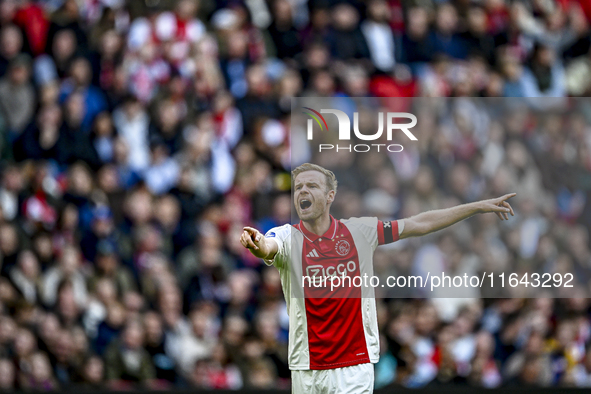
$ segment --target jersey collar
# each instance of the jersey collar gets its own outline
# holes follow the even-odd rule
[[[337,229],[337,220],[330,214],[331,223],[328,230],[321,236],[318,235],[307,230],[301,220],[297,227],[309,241],[313,242],[321,238],[332,239],[335,237]]]

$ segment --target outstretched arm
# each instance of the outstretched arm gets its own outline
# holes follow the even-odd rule
[[[244,227],[243,232],[241,235],[240,240],[241,244],[251,252],[256,257],[268,260],[272,260],[278,250],[278,246],[277,243],[266,238],[257,230],[251,227]]]
[[[501,220],[508,220],[509,214],[513,216],[514,212],[507,200],[517,194],[511,193],[498,198],[473,202],[449,208],[429,211],[404,219],[404,227],[399,239],[424,235],[440,230],[467,218],[479,213],[495,212]]]

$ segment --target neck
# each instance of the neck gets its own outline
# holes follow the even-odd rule
[[[330,227],[331,223],[331,219],[330,215],[327,211],[326,213],[319,217],[314,220],[308,221],[302,221],[305,228],[309,231],[315,234],[320,236],[327,232]]]

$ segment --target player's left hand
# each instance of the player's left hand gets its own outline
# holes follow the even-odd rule
[[[500,197],[483,201],[483,212],[493,212],[502,220],[509,220],[509,214],[514,217],[514,212],[512,206],[506,201],[517,194],[515,193],[511,193]]]

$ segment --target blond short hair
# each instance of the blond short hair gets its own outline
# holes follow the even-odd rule
[[[333,190],[336,194],[338,182],[333,172],[325,168],[315,164],[309,163],[305,163],[292,170],[292,182],[295,182],[296,177],[300,174],[307,171],[316,171],[321,173],[325,175],[325,180],[327,188],[327,191]]]

